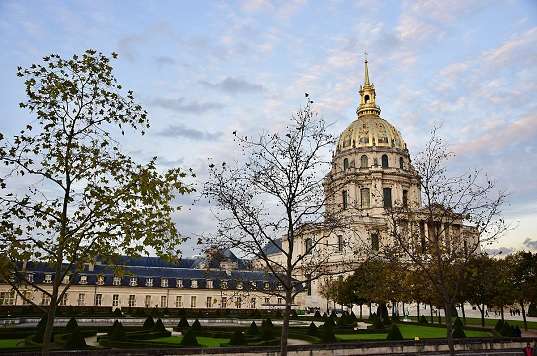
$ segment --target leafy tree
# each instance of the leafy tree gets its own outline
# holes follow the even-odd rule
[[[64,58],[54,54],[43,58],[43,62],[26,68],[18,68],[17,75],[24,80],[27,98],[19,104],[36,118],[9,141],[0,134],[0,160],[7,173],[0,178],[0,275],[29,303],[36,304],[25,296],[24,290],[33,289],[50,296],[49,306],[35,305],[48,314],[43,346],[44,353],[48,350],[57,306],[85,264],[92,264],[98,256],[105,260],[118,254],[137,255],[148,252],[150,248],[161,256],[177,256],[181,238],[171,217],[179,208],[170,204],[176,195],[191,192],[191,188],[182,183],[187,174],[179,169],[160,171],[154,158],[144,165],[123,152],[115,136],[128,128],[142,133],[150,126],[146,111],[136,102],[132,91],[124,92],[113,74],[110,58],[93,50],[87,50],[81,55]],[[45,261],[53,269],[53,278],[50,291],[26,279],[23,269],[27,260]],[[66,277],[70,277],[68,284],[62,284]]]
[[[496,281],[498,273],[497,269],[497,265],[495,261],[486,255],[478,255],[470,259],[466,272],[465,284],[466,294],[469,302],[477,306],[481,314],[481,326],[485,327],[485,306],[491,303],[497,294]]]
[[[537,253],[525,252],[523,251],[506,257],[506,261],[510,266],[510,280],[514,294],[514,298],[518,303],[521,309],[524,323],[524,327],[526,331],[528,330],[526,314],[526,307],[529,303],[537,301]]]
[[[334,233],[349,226],[342,221],[346,214],[325,214],[327,206],[334,205],[334,200],[324,193],[323,181],[330,164],[325,158],[336,142],[336,138],[329,134],[325,123],[312,109],[312,102],[306,93],[306,105],[293,116],[289,125],[275,133],[263,133],[258,137],[234,135],[244,158],[243,163],[209,165],[210,177],[204,188],[204,196],[218,206],[216,213],[219,224],[218,234],[208,238],[207,244],[237,249],[242,255],[256,260],[262,269],[277,281],[278,287],[267,292],[282,298],[285,303],[281,333],[280,354],[286,356],[290,312],[293,299],[307,285],[327,275],[345,272],[348,265],[356,262],[353,254],[345,252],[352,250],[352,246],[344,246],[344,262],[338,264],[338,270],[325,268],[333,253],[326,245],[336,248],[337,244]],[[267,253],[267,247],[278,249],[280,258]]]

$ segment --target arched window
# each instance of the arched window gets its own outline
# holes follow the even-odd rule
[[[399,161],[400,169],[402,169],[403,171],[404,167],[404,161],[402,157],[400,157]]]
[[[345,172],[349,167],[349,163],[348,158],[345,158],[343,161],[343,166]]]
[[[360,167],[363,168],[367,168],[368,166],[368,157],[366,155],[362,155],[361,158],[361,163]]]
[[[368,103],[370,98],[369,95],[365,95],[364,99],[365,103]]]
[[[382,168],[387,168],[389,167],[388,160],[388,156],[385,154],[383,154],[381,159],[382,161]]]
[[[376,233],[371,234],[371,247],[372,251],[379,251],[380,244],[379,241],[379,237],[378,233],[374,232]]]

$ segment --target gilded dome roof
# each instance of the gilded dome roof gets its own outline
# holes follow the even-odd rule
[[[361,115],[346,128],[340,136],[337,147],[339,151],[359,147],[370,147],[374,146],[381,147],[390,147],[402,149],[406,149],[406,145],[400,133],[395,127],[379,116],[375,114]]]

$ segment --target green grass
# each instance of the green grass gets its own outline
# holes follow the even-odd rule
[[[447,333],[446,328],[415,325],[398,324],[402,334],[405,339],[413,339],[418,336],[420,339],[441,338],[445,338]],[[353,334],[337,334],[336,338],[341,341],[378,340],[383,340],[387,338],[387,333],[362,333],[364,334],[355,333]],[[487,331],[472,330],[465,330],[466,337],[488,337],[493,335]]]
[[[473,317],[466,317],[466,324],[473,326],[481,326],[481,319]],[[523,320],[511,320],[505,319],[509,324],[514,326],[518,325],[522,330],[524,326]],[[496,324],[499,318],[497,319],[489,319],[485,318],[485,327],[493,328]],[[537,329],[537,321],[528,321],[527,323],[529,329]],[[434,316],[434,321],[435,325],[438,322],[438,318]],[[418,319],[414,316],[409,318],[416,321]],[[428,323],[430,321],[430,316],[426,315]],[[445,319],[446,318],[442,317],[442,323],[445,323]],[[462,321],[462,316],[460,316],[460,317]]]
[[[0,349],[8,349],[20,347],[24,347],[25,346],[24,339],[19,339],[21,338],[17,339],[0,339]]]
[[[204,347],[219,347],[223,344],[229,343],[230,339],[224,338],[215,338],[199,336],[197,338],[199,344]],[[183,336],[170,336],[168,337],[162,337],[149,340],[149,341],[164,344],[176,345],[181,343]]]

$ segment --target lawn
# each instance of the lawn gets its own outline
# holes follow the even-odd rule
[[[0,339],[0,349],[7,349],[12,348],[23,347],[25,346],[24,341],[24,339],[19,339]]]
[[[215,338],[199,336],[196,337],[199,344],[204,347],[219,347],[223,344],[229,343],[230,339],[224,338]],[[171,344],[175,345],[179,344],[182,340],[183,336],[171,336],[167,337],[162,337],[154,339],[148,341],[155,342],[165,344]]]
[[[466,322],[467,325],[477,326],[481,326],[481,318],[467,317]],[[489,319],[485,318],[485,327],[493,328],[496,324],[499,318],[497,319]],[[505,319],[509,324],[514,326],[518,325],[522,330],[524,326],[523,320],[509,320]],[[529,329],[537,329],[537,321],[528,321],[527,323]],[[438,319],[439,318],[435,317],[433,322],[437,323]],[[417,317],[412,316],[410,319],[417,320]],[[430,321],[430,317],[426,316],[428,321]],[[445,324],[445,320],[443,316],[442,321]],[[462,321],[462,316],[461,319]]]
[[[416,325],[411,325],[399,324],[399,328],[402,334],[405,339],[413,339],[418,336],[420,339],[437,338],[445,338],[447,332],[445,328]],[[358,333],[354,334],[337,334],[336,338],[341,341],[366,340],[385,340],[387,336],[387,333],[365,333],[361,334]],[[491,333],[487,331],[471,330],[465,330],[466,337],[487,337],[491,336]]]

